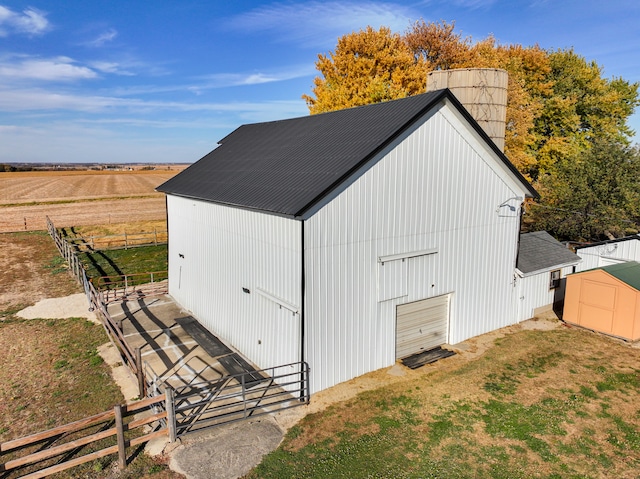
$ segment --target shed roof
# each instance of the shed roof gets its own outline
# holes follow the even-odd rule
[[[640,291],[640,263],[633,261],[599,267],[594,269],[600,269],[608,273],[612,276]]]
[[[557,267],[579,263],[582,259],[572,252],[545,231],[538,231],[520,235],[520,245],[517,262],[517,269],[524,274],[547,270]]]
[[[298,118],[262,123],[243,125],[221,140],[218,147],[188,168],[159,186],[157,190],[170,194],[299,218],[338,187],[432,109],[446,98],[458,109],[495,152],[508,169],[532,196],[538,196],[536,192],[495,145],[449,90],[440,90],[402,99]]]

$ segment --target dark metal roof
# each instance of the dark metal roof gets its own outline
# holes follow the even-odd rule
[[[221,140],[218,147],[188,168],[159,186],[157,190],[170,194],[298,218],[323,199],[445,98],[449,98],[500,157],[517,179],[525,186],[532,196],[538,195],[465,110],[449,90],[441,90],[398,100],[280,121],[243,125]]]
[[[623,282],[631,286],[635,289],[640,291],[640,263],[633,261],[615,264],[593,269],[600,269],[608,273]]]
[[[564,265],[576,264],[581,261],[580,257],[572,252],[545,231],[539,231],[520,235],[520,245],[517,263],[517,269],[525,274],[534,272],[547,270]]]

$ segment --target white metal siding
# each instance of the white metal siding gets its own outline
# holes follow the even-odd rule
[[[258,289],[289,305],[301,307],[301,234],[299,221],[168,195],[167,203],[169,222],[169,292],[179,304],[194,315],[209,330],[231,344],[259,367],[270,367],[300,360],[300,314],[295,314],[257,291]],[[242,288],[247,288],[251,293],[244,293]]]
[[[553,304],[556,291],[555,289],[549,289],[550,281],[550,271],[547,271],[529,276],[517,278],[518,286],[517,286],[519,294],[516,300],[518,303],[518,321],[522,321],[534,317],[534,311],[539,308]],[[569,266],[561,269],[561,278],[564,279],[569,274],[573,272],[573,266]]]
[[[604,266],[618,262],[633,261],[640,261],[640,239],[631,238],[633,239],[578,249],[575,253],[584,260],[577,266],[576,271],[578,272]]]
[[[397,305],[454,292],[450,312],[450,344],[514,323],[516,319],[513,282],[519,223],[516,213],[502,217],[497,211],[499,205],[511,198],[525,195],[524,187],[511,178],[494,155],[449,107],[445,106],[414,131],[399,141],[395,148],[307,221],[305,256],[306,266],[306,354],[311,366],[312,391],[317,391],[395,362],[395,314]],[[438,248],[437,254],[406,259],[407,289],[405,296],[378,302],[378,256]],[[510,200],[512,205],[519,206],[518,200]]]
[[[450,294],[405,304],[397,306],[396,351],[396,358],[400,359],[419,352],[430,350],[447,342],[447,335],[449,312],[449,306]]]
[[[384,263],[380,263],[377,268],[378,276],[378,290],[377,301],[384,301],[401,297],[406,296],[408,287],[407,283],[408,275],[408,260],[402,260],[388,261]]]

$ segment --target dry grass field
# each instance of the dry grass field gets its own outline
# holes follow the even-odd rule
[[[0,173],[0,232],[9,232],[39,230],[46,230],[45,216],[49,216],[57,226],[72,226],[101,224],[122,223],[134,220],[165,220],[166,209],[164,195],[155,191],[156,187],[182,170],[185,166],[171,166],[170,169],[125,171],[44,171]]]

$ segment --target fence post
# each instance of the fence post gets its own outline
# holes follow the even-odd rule
[[[154,245],[157,246],[157,227],[154,227]]]
[[[128,249],[128,245],[127,236],[126,230],[124,234],[125,242],[125,249]]]
[[[165,395],[167,418],[167,424],[170,442],[175,442],[177,437],[176,423],[175,408],[175,400],[174,391],[172,387],[166,384],[165,391]]]
[[[126,450],[124,434],[124,428],[121,405],[116,405],[114,408],[116,427],[117,437],[118,453],[119,459],[118,464],[120,469],[124,469],[126,466]]]
[[[135,348],[134,353],[135,351],[135,357],[136,377],[137,375],[139,394],[141,399],[146,396],[146,386],[140,348]]]
[[[242,400],[243,402],[243,417],[247,419],[247,406],[246,393],[246,389],[245,378],[246,374],[243,373],[241,377]]]

